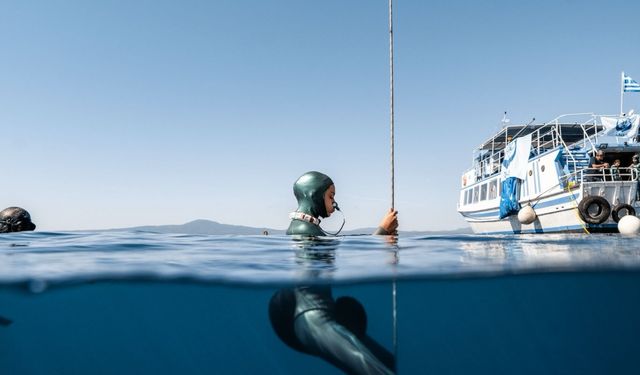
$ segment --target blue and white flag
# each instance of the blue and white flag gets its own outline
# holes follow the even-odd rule
[[[501,175],[503,179],[510,177],[515,177],[524,180],[527,174],[528,160],[530,155],[532,138],[532,134],[528,134],[528,135],[520,137],[508,144],[504,150],[504,158],[501,167]]]
[[[630,77],[625,74],[623,74],[623,91],[626,92],[640,92],[640,84]]]
[[[640,115],[634,114],[630,116],[618,117],[609,117],[601,116],[601,123],[605,129],[605,135],[610,136],[634,138],[638,133],[638,129],[640,125]]]

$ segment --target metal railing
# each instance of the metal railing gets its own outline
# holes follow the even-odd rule
[[[633,181],[638,181],[639,176],[637,172],[634,168],[626,167],[621,167],[617,168],[585,168],[578,171],[582,173],[582,180],[585,182],[592,182]]]
[[[577,186],[585,182],[635,182],[640,181],[640,175],[634,168],[626,167],[619,167],[617,172],[612,168],[584,168],[564,175],[560,177],[561,182],[566,187],[569,182],[574,183],[570,186]]]
[[[572,163],[574,171],[578,169],[579,162],[569,147],[585,149],[586,145],[591,146],[587,149],[595,150],[595,145],[598,141],[598,131],[597,116],[593,113],[575,113],[561,115],[542,125],[554,125],[544,133],[540,131],[545,128],[539,128],[532,132],[532,150],[536,156],[562,145],[566,151],[565,156],[566,161]],[[483,156],[481,160],[475,161],[473,167],[478,181],[496,174],[500,171],[500,166],[504,158],[504,149]],[[583,139],[579,141],[569,145],[563,139],[562,134],[561,119],[574,116],[589,116],[589,119],[580,123],[574,123],[579,126],[583,134]],[[512,142],[518,138],[514,137]]]

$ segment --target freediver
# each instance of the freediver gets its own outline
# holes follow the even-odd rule
[[[335,186],[331,178],[324,174],[315,171],[311,171],[304,174],[294,183],[293,190],[298,203],[298,209],[290,214],[291,222],[286,234],[291,235],[318,236],[324,236],[328,234],[320,227],[321,218],[328,217],[339,208],[335,200]],[[374,235],[392,235],[396,234],[398,224],[397,211],[390,209],[381,222]]]
[[[334,300],[331,285],[312,285],[278,290],[272,297],[269,306],[269,318],[275,333],[286,345],[297,351],[322,358],[348,374],[395,374],[395,358],[390,352],[366,334],[367,316],[364,307],[353,297],[341,297]],[[334,199],[335,187],[330,177],[318,172],[307,172],[294,183],[294,193],[298,202],[298,210],[290,215],[292,220],[286,234],[312,237],[308,240],[299,242],[307,261],[333,262],[333,257],[326,254],[333,254],[337,245],[336,240],[313,238],[327,235],[319,226],[320,217],[329,217],[338,207]],[[398,224],[396,211],[390,210],[375,233],[385,235],[395,234]]]
[[[31,216],[25,209],[18,207],[8,207],[0,212],[0,233],[18,232],[25,231],[31,231],[35,230],[36,226],[31,220]]]

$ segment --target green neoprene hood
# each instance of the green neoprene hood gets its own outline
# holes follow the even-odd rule
[[[312,171],[304,174],[294,183],[293,190],[298,203],[298,207],[297,211],[309,214],[317,218],[320,217],[326,217],[327,215],[324,199],[324,195],[326,191],[334,182],[327,176],[319,172]]]

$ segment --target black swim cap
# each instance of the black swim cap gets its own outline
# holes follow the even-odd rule
[[[0,211],[0,233],[4,233],[26,231],[32,231],[36,228],[35,224],[31,222],[31,218],[29,213],[25,210],[19,207],[10,207]]]
[[[293,188],[294,194],[298,202],[298,211],[310,214],[316,217],[327,217],[327,214],[324,199],[324,195],[326,191],[334,182],[326,175],[316,171],[312,171],[304,174],[295,182]]]

